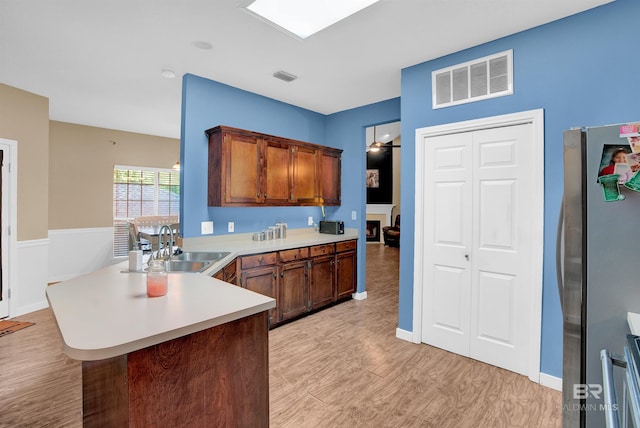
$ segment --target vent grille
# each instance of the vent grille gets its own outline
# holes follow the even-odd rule
[[[433,109],[439,108],[513,94],[513,54],[511,50],[432,72],[432,79]]]
[[[284,81],[287,82],[287,83],[297,79],[297,76],[291,74],[284,71],[278,71],[273,74],[273,77]]]

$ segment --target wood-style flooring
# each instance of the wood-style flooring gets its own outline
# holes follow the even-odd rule
[[[423,344],[417,345],[396,338],[398,297],[399,249],[370,243],[367,247],[367,299],[360,301],[351,300],[270,331],[270,411],[271,427],[561,427],[561,393],[531,382],[525,377]],[[46,309],[22,316],[18,320],[36,322],[34,326],[0,338],[0,427],[81,427],[81,364],[65,356],[50,310]]]

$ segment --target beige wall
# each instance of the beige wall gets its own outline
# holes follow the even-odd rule
[[[0,83],[0,138],[4,138],[17,141],[18,166],[17,183],[17,237],[18,241],[41,239],[46,239],[48,235],[48,191],[49,145],[49,102],[47,98],[5,85]]]
[[[113,171],[114,165],[138,166],[160,168],[170,168],[179,160],[180,144],[178,139],[167,138],[53,121],[50,121],[49,184],[49,229],[60,229],[106,227],[112,226]]]

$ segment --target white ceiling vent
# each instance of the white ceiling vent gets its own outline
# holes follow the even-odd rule
[[[281,70],[274,73],[273,72],[273,77],[284,81],[288,83],[298,78],[294,75]]]
[[[432,104],[434,109],[439,108],[513,94],[513,50],[507,51],[432,72]]]

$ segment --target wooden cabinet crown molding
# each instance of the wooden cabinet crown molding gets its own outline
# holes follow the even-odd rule
[[[204,131],[209,138],[208,169],[208,206],[339,206],[341,202],[341,160],[342,150],[301,141],[225,126],[218,126]]]

